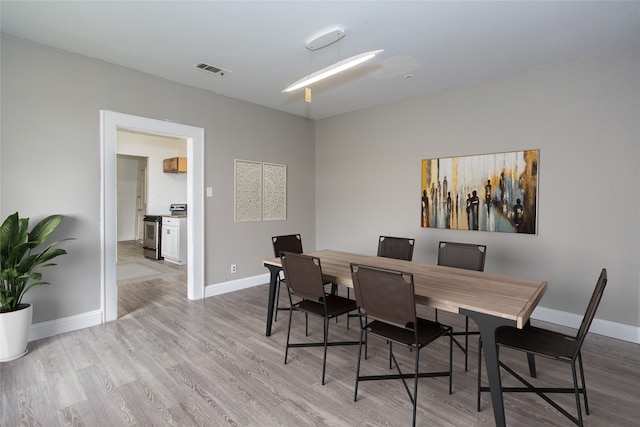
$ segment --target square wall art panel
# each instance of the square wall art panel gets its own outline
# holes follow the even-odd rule
[[[421,181],[421,227],[466,230],[536,234],[539,149],[512,152],[422,160]]]
[[[235,170],[234,191],[235,195],[234,216],[235,222],[286,220],[286,192],[287,182],[286,165],[268,163],[235,159]]]

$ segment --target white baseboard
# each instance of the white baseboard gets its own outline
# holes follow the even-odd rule
[[[40,339],[92,326],[102,324],[102,312],[98,310],[94,311],[44,322],[33,324],[30,331],[29,341]],[[626,341],[640,344],[640,328],[595,318],[591,326],[590,332]],[[269,272],[261,275],[209,285],[205,287],[205,298],[269,283],[270,277]],[[577,329],[581,322],[582,316],[557,310],[537,306],[531,317],[534,319]]]
[[[600,319],[595,317],[588,332],[635,343],[640,343],[640,328]],[[578,329],[584,316],[543,307],[537,307],[532,314],[532,319],[538,320],[572,328]]]
[[[29,341],[32,341],[53,336],[60,334],[77,330],[101,324],[102,320],[102,310],[96,310],[94,311],[38,323],[32,324],[29,335]]]
[[[250,277],[209,285],[205,286],[205,298],[252,287],[269,283],[270,279],[270,273],[266,273],[261,275]]]

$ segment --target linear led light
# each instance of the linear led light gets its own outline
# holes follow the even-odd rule
[[[380,49],[359,54],[337,62],[329,66],[315,72],[295,82],[283,90],[281,93],[290,92],[303,87],[308,86],[316,82],[351,68],[373,58],[384,51],[384,49]]]

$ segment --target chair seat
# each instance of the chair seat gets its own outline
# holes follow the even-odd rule
[[[502,327],[497,329],[496,336],[498,344],[504,346],[521,350],[539,355],[557,359],[571,359],[574,355],[576,350],[577,342],[574,337],[560,333],[539,328],[532,326],[527,326],[521,330],[514,327]]]
[[[357,309],[356,301],[335,295],[326,294],[324,298],[326,303],[327,316],[332,317],[341,315]],[[302,311],[317,315],[321,317],[325,317],[325,305],[321,302],[317,302],[305,299],[296,304],[295,307]]]
[[[374,320],[366,325],[367,332],[374,334],[394,342],[400,343],[409,346],[416,347],[415,339],[415,334],[413,330],[395,326],[385,322]],[[447,334],[449,331],[448,327],[436,322],[421,318],[417,318],[418,325],[417,329],[418,341],[418,347],[423,347],[440,337]]]

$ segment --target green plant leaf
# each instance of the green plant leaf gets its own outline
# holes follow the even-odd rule
[[[61,222],[63,219],[63,215],[52,215],[47,217],[42,220],[33,228],[29,234],[29,241],[37,243],[36,247],[37,246],[45,242],[45,241]]]
[[[22,298],[26,292],[36,287],[49,283],[42,280],[42,274],[39,270],[56,264],[49,261],[59,256],[67,254],[66,250],[54,247],[68,238],[50,243],[39,253],[32,252],[43,245],[63,219],[63,215],[52,215],[45,218],[41,221],[29,232],[29,218],[20,218],[17,212],[5,219],[0,229],[0,303],[4,309],[11,310],[21,303]]]

